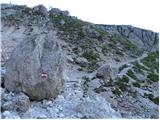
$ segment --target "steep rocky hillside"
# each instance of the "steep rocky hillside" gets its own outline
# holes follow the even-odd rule
[[[56,8],[52,8],[49,12],[45,7],[41,5],[31,8],[25,6],[21,6],[9,4],[1,4],[1,26],[2,44],[1,79],[1,91],[2,97],[1,101],[2,105],[1,110],[2,118],[87,118],[159,118],[158,110],[159,112],[159,34],[151,31],[142,29],[127,25],[103,25],[90,23],[69,15],[69,11],[62,11]],[[39,75],[41,72],[41,78]]]

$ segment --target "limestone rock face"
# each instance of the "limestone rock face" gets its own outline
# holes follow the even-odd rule
[[[149,30],[146,30],[138,28],[128,25],[108,25],[107,24],[106,29],[110,34],[118,34],[126,38],[130,41],[135,45],[140,48],[142,48],[147,51],[155,51],[159,49],[159,33],[153,32]]]
[[[57,37],[55,39],[53,35],[44,35],[40,34],[42,35],[33,35],[22,41],[17,47],[12,54],[10,58],[6,64],[5,86],[9,91],[22,92],[26,93],[30,98],[30,99],[37,100],[52,98],[54,98],[59,94],[63,87],[64,81],[65,59],[65,58],[61,50],[60,46],[56,41]]]

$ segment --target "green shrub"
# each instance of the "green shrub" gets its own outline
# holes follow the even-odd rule
[[[80,71],[83,71],[83,68],[79,68],[76,70]]]
[[[133,85],[135,87],[136,87],[140,88],[141,86],[138,82],[134,82]]]
[[[100,87],[94,89],[94,90],[96,93],[105,92],[106,90],[102,84]]]
[[[124,56],[124,53],[118,50],[116,50],[116,54],[122,56]]]
[[[134,80],[138,80],[138,79],[132,70],[130,69],[127,73],[127,75],[134,79]]]
[[[159,97],[156,97],[151,100],[156,104],[159,105]]]
[[[159,105],[159,97],[155,97],[151,94],[144,93],[144,97],[149,99],[154,103],[158,105]]]
[[[119,96],[123,93],[117,88],[114,89],[116,90],[112,90],[112,93],[118,96]]]
[[[109,50],[107,47],[109,47],[105,44],[103,44],[101,48],[102,48],[102,52],[104,55],[108,55],[107,54]]]
[[[146,68],[138,63],[138,61],[137,61],[132,64],[134,64],[133,68],[135,72],[144,74],[143,70],[150,71],[148,70],[150,69]]]
[[[55,22],[55,27],[58,27],[59,29],[65,31],[63,32],[67,32],[71,33],[72,32],[73,34],[74,31],[79,29],[86,24],[84,21],[77,19],[75,19],[75,20],[71,18],[68,16],[60,15],[56,15],[58,16],[53,16],[53,19],[52,17],[54,24]],[[63,25],[60,24],[60,21],[63,20],[65,21],[65,24]]]
[[[123,37],[119,35],[115,35],[113,36],[112,36],[111,40],[113,43],[117,43],[118,41],[122,46],[123,44],[123,47],[127,50],[128,50],[133,53],[136,53],[140,50],[135,46],[137,45],[135,45],[128,40],[128,39]]]
[[[86,68],[87,68],[88,72],[92,72],[98,68],[99,67],[100,67],[97,63],[97,61],[92,61],[90,62],[89,62]]]
[[[137,98],[137,92],[130,92],[132,91],[128,92],[128,95],[134,97],[132,98]]]
[[[147,54],[149,55],[140,61],[152,71],[154,71],[154,69],[156,69],[158,73],[159,71],[159,62],[155,60],[159,58],[159,52],[157,51],[154,52],[151,52]]]
[[[129,78],[127,76],[123,75],[123,77],[119,79],[119,82],[123,82],[128,83],[129,82]]]
[[[85,52],[81,55],[89,61],[97,61],[100,57],[101,56],[97,53],[92,52],[94,51],[87,51]]]
[[[88,90],[89,84],[88,86],[88,82],[91,80],[87,77],[85,76],[82,77],[83,81],[82,84],[83,94],[86,95]]]
[[[118,89],[119,88],[122,92],[123,90],[123,92],[127,90],[128,85],[124,82],[120,81],[122,80],[120,79],[115,83]]]
[[[102,36],[108,35],[108,32],[100,28],[96,27],[92,28],[96,31]]]
[[[119,71],[120,73],[123,69],[127,68],[127,65],[125,64],[120,67],[119,66]]]
[[[158,82],[159,80],[159,76],[157,74],[149,73],[147,76],[147,78],[154,82]]]
[[[124,82],[120,82],[117,84],[120,90],[123,91],[123,92],[127,90],[127,84],[123,83]]]
[[[32,11],[32,9],[28,7],[27,7],[21,11],[23,12],[21,13],[26,14],[30,14]]]

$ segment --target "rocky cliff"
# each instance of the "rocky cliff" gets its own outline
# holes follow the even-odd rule
[[[159,93],[158,89],[159,77],[159,34],[151,31],[142,29],[127,25],[103,25],[90,23],[79,19],[70,15],[68,11],[62,11],[56,8],[53,8],[49,11],[42,5],[31,8],[23,6],[8,4],[1,4],[1,24],[2,46],[2,67],[4,71],[1,77],[2,81],[1,85],[2,93],[2,118],[86,118],[158,118],[159,100]],[[25,110],[19,110],[19,102],[21,103],[26,102],[27,106],[23,106]],[[12,110],[13,107],[8,107],[16,104],[17,108]],[[40,101],[31,101],[33,100],[42,100]]]

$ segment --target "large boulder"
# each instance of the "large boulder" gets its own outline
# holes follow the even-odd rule
[[[105,84],[109,84],[107,83],[110,82],[116,78],[118,73],[118,70],[116,66],[113,66],[106,64],[102,66],[97,70],[96,76],[99,78],[102,78],[103,79]]]
[[[65,58],[60,46],[57,42],[56,43],[57,39],[53,34],[50,34],[46,35],[33,35],[22,41],[17,47],[12,54],[10,58],[6,64],[5,86],[9,91],[22,92],[26,93],[32,100],[40,100],[44,99],[55,98],[60,92],[63,88],[64,82]]]
[[[33,8],[33,12],[36,13],[44,15],[47,15],[47,7],[46,9],[43,5],[40,5],[36,6]]]

